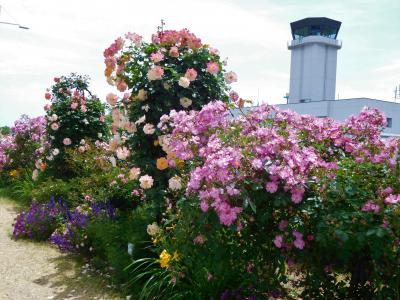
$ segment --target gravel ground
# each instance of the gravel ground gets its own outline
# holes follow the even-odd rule
[[[11,238],[12,226],[16,213],[15,206],[4,198],[0,198],[0,299],[22,300],[71,299],[122,299],[115,295],[108,289],[104,280],[94,275],[82,270],[72,258],[60,252],[46,243],[35,243],[27,241],[15,241]]]

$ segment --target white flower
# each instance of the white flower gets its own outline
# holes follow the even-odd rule
[[[83,139],[81,139],[80,143],[81,145],[85,145],[86,141]]]
[[[51,117],[51,121],[55,122],[56,121],[58,120],[58,116],[55,114],[54,113]]]
[[[112,155],[109,159],[109,160],[113,167],[116,167],[116,158],[113,156]]]
[[[147,232],[150,236],[154,236],[158,233],[160,229],[157,224],[157,223],[154,222],[154,223],[147,225]]]
[[[132,180],[137,180],[139,176],[141,171],[140,168],[133,167],[130,171],[129,174],[129,178]]]
[[[80,146],[79,145],[78,150],[80,153],[84,153],[86,150],[85,146]]]
[[[51,156],[46,156],[46,158],[48,161],[52,161],[54,159],[53,155],[49,155]]]
[[[224,76],[225,82],[229,84],[235,82],[237,82],[237,76],[235,72],[231,71],[224,74]]]
[[[150,135],[154,133],[155,132],[155,128],[153,124],[147,123],[146,123],[143,128],[144,133]]]
[[[32,174],[32,180],[35,181],[36,181],[39,175],[39,170],[37,169],[35,169]]]
[[[57,156],[59,153],[60,152],[59,149],[55,148],[54,150],[53,148],[52,154],[55,156]]]
[[[133,253],[134,248],[134,244],[130,243],[128,243],[128,249],[127,250],[129,255],[132,255]]]
[[[87,119],[86,118],[83,120],[84,124],[88,125],[89,123]]]
[[[178,190],[182,188],[181,178],[179,176],[175,176],[169,179],[169,188],[172,190]]]
[[[180,77],[179,82],[178,80],[178,84],[182,87],[185,88],[189,87],[190,83],[190,80],[188,78],[184,77]]]
[[[192,100],[186,97],[182,97],[181,99],[180,97],[180,103],[184,108],[188,108],[192,103]]]
[[[136,125],[138,125],[145,122],[146,118],[146,116],[144,115],[141,117],[136,121],[135,122]]]
[[[145,110],[143,111],[148,112],[150,108],[149,105],[144,105],[143,107],[142,105],[142,110]]]
[[[59,129],[59,127],[58,123],[52,123],[51,125],[51,129],[55,131]]]
[[[40,159],[35,162],[35,167],[38,169],[40,169],[42,164],[42,160]]]
[[[125,147],[119,147],[116,151],[117,158],[121,160],[126,160],[127,156],[128,158],[130,154],[130,152],[127,148],[127,147],[123,146]]]
[[[140,183],[140,187],[144,189],[148,189],[152,187],[154,182],[154,179],[152,177],[148,175],[144,175],[139,178]]]
[[[98,138],[102,138],[103,134],[100,132],[97,134]]]

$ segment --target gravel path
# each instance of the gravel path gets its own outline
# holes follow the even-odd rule
[[[15,206],[3,198],[0,198],[0,299],[22,300],[71,299],[120,299],[107,290],[105,281],[84,271],[77,265],[75,261],[66,255],[61,253],[56,249],[45,243],[35,243],[27,241],[15,241],[11,239],[12,226],[16,213]]]

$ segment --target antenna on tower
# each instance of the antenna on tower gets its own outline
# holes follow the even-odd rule
[[[396,100],[400,99],[400,83],[398,87],[397,85],[394,90],[394,101],[398,101]]]

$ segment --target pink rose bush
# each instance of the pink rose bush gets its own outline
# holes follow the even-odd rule
[[[175,171],[170,169],[170,164],[176,166],[176,161],[171,157],[167,158],[163,147],[161,133],[157,126],[161,116],[172,110],[200,110],[203,105],[215,99],[220,99],[226,103],[230,102],[228,94],[230,87],[224,77],[236,76],[234,72],[226,72],[218,52],[203,43],[197,36],[185,29],[179,31],[159,29],[151,38],[151,42],[147,42],[138,34],[130,33],[118,38],[104,51],[105,75],[108,83],[119,90],[108,94],[107,101],[112,108],[112,115],[113,119],[112,128],[114,138],[111,142],[110,149],[117,151],[118,147],[114,147],[115,143],[120,147],[124,146],[128,148],[131,156],[125,158],[136,164],[146,173],[154,178],[154,185],[150,185],[152,189],[164,190],[168,189],[168,180],[175,175]],[[167,159],[167,164],[156,164]],[[120,89],[121,85],[128,88]]]
[[[49,167],[47,170],[57,177],[69,176],[68,171],[64,164],[66,159],[66,151],[80,147],[81,151],[86,151],[85,144],[82,145],[82,140],[90,143],[101,142],[107,139],[109,135],[107,126],[104,122],[105,106],[100,100],[89,91],[88,77],[72,74],[69,76],[63,76],[55,78],[55,84],[47,91],[46,95],[50,93],[50,97],[45,97],[50,103],[46,113],[47,126],[46,129],[46,143],[44,146],[45,152],[39,165],[45,165]],[[113,101],[113,97],[109,95],[106,99],[109,103]],[[44,168],[37,168],[35,172],[44,171]]]

